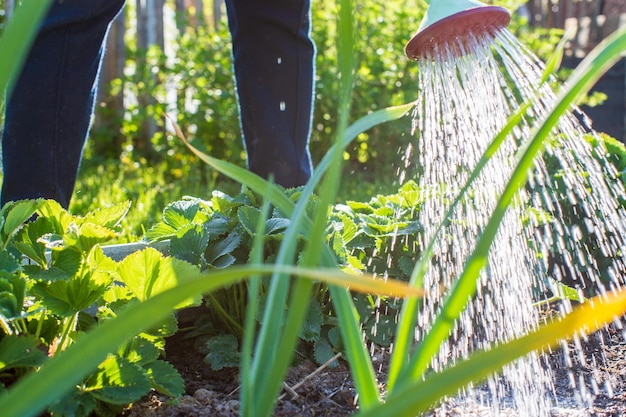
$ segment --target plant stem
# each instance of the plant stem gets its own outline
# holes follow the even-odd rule
[[[74,330],[77,322],[78,316],[78,312],[73,315],[69,317],[64,320],[63,331],[62,335],[59,341],[58,347],[56,351],[57,352],[65,350],[69,344],[69,335],[70,331]]]

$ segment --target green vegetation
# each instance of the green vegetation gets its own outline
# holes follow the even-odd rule
[[[121,154],[114,160],[126,168],[117,171],[85,165],[85,171],[100,177],[80,186],[75,204],[83,216],[70,214],[51,201],[26,201],[8,204],[0,212],[0,315],[3,331],[0,347],[3,383],[12,385],[0,393],[0,408],[7,417],[34,416],[47,409],[59,415],[87,416],[92,410],[107,415],[153,389],[176,396],[183,391],[175,370],[159,357],[164,338],[176,331],[174,310],[199,303],[202,293],[210,309],[232,306],[215,332],[222,336],[227,331],[242,339],[239,358],[213,358],[210,363],[217,368],[238,359],[241,370],[241,416],[270,416],[295,348],[301,340],[314,342],[318,351],[340,349],[345,353],[358,394],[361,416],[413,416],[474,381],[479,381],[526,353],[551,346],[583,329],[591,331],[626,311],[626,296],[623,291],[585,303],[572,314],[521,337],[476,354],[441,371],[426,373],[427,366],[476,288],[476,283],[504,214],[559,118],[626,49],[626,31],[619,32],[575,73],[543,123],[531,137],[465,269],[449,290],[449,295],[431,331],[414,347],[413,330],[421,280],[432,254],[432,242],[417,245],[420,227],[415,219],[425,195],[412,183],[377,197],[336,205],[343,163],[379,161],[381,174],[386,158],[397,160],[392,151],[406,138],[383,133],[411,109],[411,104],[370,111],[412,97],[386,96],[383,92],[400,91],[397,81],[411,79],[406,75],[379,85],[377,96],[358,95],[385,77],[367,71],[394,67],[382,58],[398,47],[370,54],[376,28],[369,14],[385,16],[393,7],[362,6],[356,11],[351,0],[339,0],[337,5],[325,5],[321,10],[338,19],[337,26],[318,36],[318,46],[335,58],[327,65],[333,76],[320,77],[322,124],[315,126],[326,142],[316,153],[319,162],[312,180],[299,190],[284,190],[244,170],[231,142],[212,142],[197,133],[205,116],[177,116],[185,132],[196,131],[190,144],[176,125],[178,140],[164,135],[154,138],[154,148],[165,156]],[[382,392],[361,329],[368,329],[373,297],[380,297],[399,312],[399,323],[377,334],[382,345],[395,338],[389,378]],[[152,241],[170,239],[171,257],[148,247],[117,263],[104,255],[101,245],[112,241],[127,212],[144,212],[149,217],[133,219],[131,237],[145,234]],[[394,249],[393,273],[409,282],[379,279],[362,271],[377,272],[377,253],[390,244]],[[472,182],[520,118],[516,113],[490,146],[453,205],[462,200]],[[24,0],[22,29],[32,34],[43,0]],[[8,44],[20,57],[26,48],[21,35],[7,27],[0,41],[0,56]],[[182,199],[181,188],[169,186],[178,177],[205,189],[189,189],[195,197]],[[0,88],[5,86],[18,65],[16,60],[0,68]],[[355,25],[372,31],[366,41],[356,37]],[[212,340],[214,346],[233,346],[233,339]],[[405,239],[399,244],[390,236],[396,232]],[[368,114],[351,124],[354,114]],[[202,131],[216,128],[208,123]]]

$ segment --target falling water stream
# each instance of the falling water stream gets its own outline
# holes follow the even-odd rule
[[[542,158],[538,158],[528,184],[508,210],[491,250],[488,264],[480,278],[479,290],[432,364],[434,370],[440,369],[478,349],[525,334],[539,325],[546,313],[537,303],[546,294],[557,292],[555,282],[563,281],[579,290],[581,296],[602,293],[623,284],[623,256],[619,249],[625,247],[626,217],[618,202],[625,194],[620,181],[606,181],[617,176],[609,163],[602,163],[604,148],[595,146],[584,136],[588,129],[573,110],[560,119]],[[533,128],[545,115],[556,96],[547,84],[542,84],[543,64],[504,28],[493,38],[472,35],[468,42],[458,45],[466,52],[459,57],[446,45],[419,61],[419,98],[413,112],[414,146],[405,153],[405,165],[421,167],[420,185],[429,196],[421,212],[421,222],[425,228],[425,240],[429,240],[449,205],[466,181],[487,147],[512,114],[528,99],[533,103],[521,123],[509,136],[475,182],[468,197],[455,211],[453,220],[438,238],[435,254],[424,284],[427,293],[420,313],[416,339],[420,341],[439,310],[446,290],[460,274],[477,238],[482,232],[515,165],[516,154],[528,139]],[[504,415],[507,410],[523,416],[549,416],[560,400],[554,393],[554,376],[538,354],[532,354],[506,367],[501,375],[493,378],[484,386],[467,390],[452,400],[485,406],[491,415]],[[588,406],[591,397],[582,386],[576,386],[578,407]],[[571,310],[571,302],[563,299],[554,307],[559,315]],[[592,381],[597,390],[610,394],[610,382]],[[578,384],[578,376],[571,375],[572,386]]]

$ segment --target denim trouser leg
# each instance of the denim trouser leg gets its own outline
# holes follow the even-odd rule
[[[8,101],[2,141],[2,157],[4,176],[1,194],[1,204],[14,200],[39,197],[52,198],[67,207],[72,193],[94,105],[95,82],[101,61],[103,43],[109,24],[124,4],[124,0],[55,0],[44,22],[20,76],[16,83]]]
[[[226,0],[230,30],[232,35],[234,64],[242,127],[248,158],[248,168],[263,177],[274,176],[275,182],[287,187],[302,185],[309,179],[312,170],[308,144],[311,122],[315,48],[310,36],[310,0]]]

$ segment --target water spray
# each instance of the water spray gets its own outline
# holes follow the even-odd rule
[[[461,56],[464,52],[464,47],[471,38],[484,36],[493,38],[498,31],[506,27],[510,21],[510,13],[503,7],[487,5],[474,0],[432,0],[417,32],[406,45],[405,52],[408,57],[413,60],[432,59],[435,51],[445,47],[455,56]]]

